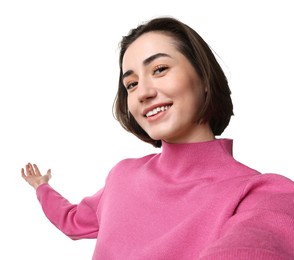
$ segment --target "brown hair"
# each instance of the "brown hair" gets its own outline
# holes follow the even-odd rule
[[[170,36],[175,40],[177,49],[188,59],[202,80],[207,91],[206,99],[198,118],[198,123],[204,123],[208,121],[214,135],[221,135],[229,123],[230,119],[233,114],[233,106],[231,98],[231,93],[227,79],[221,67],[217,61],[212,51],[206,42],[201,37],[198,33],[187,25],[174,18],[166,17],[158,17],[131,30],[128,35],[123,37],[120,43],[120,53],[119,58],[120,74],[117,94],[114,103],[114,115],[123,128],[137,136],[140,139],[151,144],[156,147],[161,147],[161,140],[153,140],[139,125],[134,118],[129,112],[127,102],[127,92],[122,81],[122,63],[124,55],[128,47],[139,37],[146,32],[159,31]]]

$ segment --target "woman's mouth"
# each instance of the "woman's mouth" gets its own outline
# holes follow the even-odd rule
[[[155,115],[164,111],[165,111],[171,107],[171,105],[166,105],[168,106],[163,106],[157,107],[151,110],[145,115],[147,118]]]

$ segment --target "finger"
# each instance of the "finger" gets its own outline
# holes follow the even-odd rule
[[[26,167],[26,173],[27,177],[29,175],[31,175],[29,164],[27,164]]]
[[[35,171],[31,163],[29,163],[29,171],[31,175],[35,175]]]
[[[48,178],[50,179],[52,177],[51,173],[51,169],[48,169],[47,174]]]
[[[41,176],[41,174],[36,164],[33,164],[34,170],[35,170],[35,174],[38,176]]]
[[[24,179],[26,179],[27,175],[25,173],[24,168],[21,169],[21,174]]]

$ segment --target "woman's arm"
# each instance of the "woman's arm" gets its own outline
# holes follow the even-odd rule
[[[99,226],[97,216],[97,209],[102,192],[101,190],[92,196],[84,198],[79,204],[73,204],[71,203],[59,193],[52,188],[48,183],[51,177],[51,170],[49,169],[45,175],[41,174],[38,168],[35,164],[28,163],[25,168],[21,170],[22,177],[33,187],[35,188],[38,199],[46,216],[49,220],[53,224],[66,235],[72,239],[91,238],[96,238],[98,233]]]

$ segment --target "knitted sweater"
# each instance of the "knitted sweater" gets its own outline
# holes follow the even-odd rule
[[[157,260],[161,259],[174,260],[199,259],[203,260],[258,259],[294,259],[294,182],[280,175],[274,174],[261,174],[235,160],[232,155],[232,139],[220,139],[206,142],[183,144],[170,144],[163,142],[162,152],[135,159],[125,159],[118,163],[109,173],[104,188],[92,196],[84,198],[78,205],[72,204],[46,183],[38,187],[37,196],[48,219],[58,228],[72,239],[97,238],[93,259],[106,260]]]

